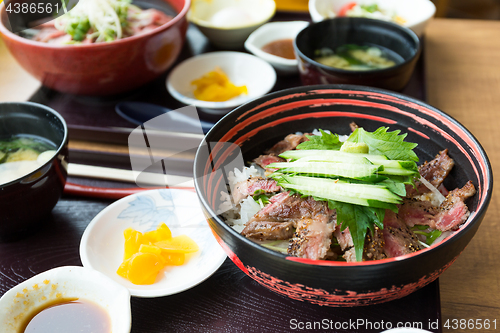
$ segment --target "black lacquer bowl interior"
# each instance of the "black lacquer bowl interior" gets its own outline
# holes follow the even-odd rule
[[[0,139],[6,139],[14,135],[20,135],[35,136],[48,141],[55,145],[56,153],[51,159],[35,170],[19,178],[0,185],[0,240],[13,240],[31,234],[42,226],[45,219],[62,195],[67,176],[68,144],[68,130],[64,119],[55,111],[45,106],[29,102],[21,103],[0,103]]]
[[[422,102],[399,94],[373,88],[345,85],[326,85],[301,87],[270,94],[239,107],[220,120],[206,136],[206,144],[201,146],[197,153],[194,168],[196,189],[209,223],[220,244],[235,264],[252,278],[264,286],[280,294],[299,300],[327,306],[354,306],[375,304],[403,297],[432,282],[453,263],[475,234],[483,218],[491,198],[493,181],[491,167],[483,148],[468,130],[448,115]],[[226,173],[231,171],[240,148],[244,161],[250,161],[290,133],[301,132],[310,132],[314,129],[327,129],[339,134],[350,134],[349,123],[354,122],[372,132],[382,125],[409,134],[405,140],[418,143],[416,151],[421,163],[432,158],[440,151],[447,148],[456,165],[444,183],[447,188],[461,187],[470,179],[477,189],[477,194],[466,202],[471,212],[471,216],[458,232],[445,240],[424,250],[394,258],[356,263],[311,260],[287,256],[267,249],[240,235],[226,224],[217,212],[220,204],[220,192],[226,189]]]

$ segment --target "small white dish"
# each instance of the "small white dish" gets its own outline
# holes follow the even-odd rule
[[[265,24],[250,34],[244,45],[248,51],[270,63],[280,75],[292,75],[298,73],[298,59],[288,59],[268,53],[262,50],[262,47],[271,42],[284,39],[295,39],[295,38],[299,32],[309,25],[309,22],[303,21],[290,21],[286,22],[273,22]]]
[[[271,19],[275,13],[276,7],[275,0],[193,0],[189,11],[187,15],[188,20],[195,24],[202,33],[215,45],[224,49],[238,49],[242,48],[244,42],[252,31]]]
[[[80,246],[80,256],[84,266],[99,271],[128,289],[132,296],[150,298],[175,294],[196,286],[212,275],[224,262],[226,255],[218,244],[213,235],[202,211],[196,193],[186,190],[162,189],[141,192],[118,200],[100,212],[90,223],[83,234]],[[136,285],[119,276],[116,272],[123,260],[124,246],[124,240],[123,231],[130,227],[141,232],[155,230],[162,221],[171,229],[173,237],[184,234],[192,238],[201,249],[192,255],[183,266],[168,266],[160,272],[155,283],[151,285]]]
[[[43,308],[45,304],[50,305],[58,299],[76,298],[90,301],[100,306],[109,316],[113,333],[129,333],[131,328],[130,292],[124,287],[113,281],[103,274],[94,270],[78,266],[65,266],[52,269],[39,274],[17,285],[5,293],[0,300],[0,325],[3,333],[19,333],[27,318]]]
[[[403,1],[399,0],[354,0],[358,4],[363,4],[370,5],[376,3],[381,8],[385,10],[389,10],[394,12],[407,21],[402,25],[414,31],[419,37],[423,35],[426,26],[435,13],[436,8],[432,1],[428,0],[407,0]],[[354,1],[352,0],[309,0],[309,12],[314,23],[315,22],[319,22],[327,18],[331,18],[335,17],[337,12],[345,5]]]
[[[205,112],[216,114],[224,114],[230,111],[234,108],[249,101],[262,96],[269,92],[274,86],[276,82],[276,72],[270,64],[263,60],[257,57],[246,53],[224,51],[222,52],[213,52],[200,55],[186,60],[173,69],[167,79],[167,89],[174,98],[187,105],[193,105]],[[202,101],[195,98],[193,94],[194,88],[191,84],[192,81],[199,78],[209,72],[214,70],[217,67],[221,68],[231,81],[237,86],[245,85],[248,90],[248,95],[244,94],[224,102],[214,102]]]

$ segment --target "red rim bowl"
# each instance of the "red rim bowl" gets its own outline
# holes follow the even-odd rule
[[[228,114],[210,130],[205,139],[210,145],[202,144],[197,152],[194,164],[195,186],[209,224],[220,244],[234,263],[254,280],[273,291],[297,300],[328,306],[355,306],[375,304],[401,298],[432,282],[455,261],[477,231],[490,202],[493,186],[492,169],[485,152],[479,143],[467,129],[455,120],[441,111],[418,100],[399,94],[375,88],[345,85],[299,87],[270,94],[239,107]],[[449,154],[455,161],[455,167],[445,181],[445,186],[450,189],[463,186],[468,180],[472,180],[478,193],[466,203],[472,213],[468,220],[455,234],[441,242],[423,250],[394,258],[356,263],[314,260],[292,257],[269,250],[242,236],[226,224],[217,212],[221,202],[220,192],[226,189],[225,173],[233,170],[235,157],[240,149],[245,161],[250,161],[290,133],[311,131],[316,128],[327,129],[340,134],[349,134],[349,124],[353,121],[371,132],[382,125],[408,134],[406,141],[419,143],[415,150],[422,163],[433,158],[441,150],[448,148]]]
[[[13,33],[6,27],[7,17],[4,3],[0,5],[0,34],[10,52],[23,68],[47,87],[66,93],[86,95],[108,95],[122,93],[141,86],[161,75],[174,63],[181,51],[185,38],[188,23],[185,17],[190,5],[190,0],[159,0],[159,4],[166,3],[178,13],[171,21],[149,32],[108,43],[100,43],[85,45],[54,45],[33,41]]]

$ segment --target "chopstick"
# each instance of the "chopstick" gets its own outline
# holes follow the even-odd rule
[[[68,165],[68,176],[81,177],[120,181],[125,182],[136,183],[136,172],[129,170],[114,168],[95,166],[70,163]],[[188,177],[175,175],[166,175],[157,173],[142,172],[140,182],[145,185],[165,186],[165,177],[175,185],[175,187],[184,188],[194,188],[194,183],[192,177]]]
[[[166,187],[160,188],[105,188],[88,186],[67,182],[64,188],[64,194],[69,195],[82,196],[95,198],[112,199],[118,199],[137,193],[144,191],[155,189],[163,189]],[[195,192],[194,188],[185,187],[181,188],[177,187],[167,187],[170,189],[179,189],[191,191]]]
[[[129,195],[141,192],[146,190],[159,189],[179,189],[195,191],[193,179],[190,177],[152,173],[145,172],[141,174],[141,183],[145,185],[155,185],[159,187],[145,188],[136,187],[132,188],[109,188],[88,186],[67,182],[64,188],[65,195],[73,195],[97,198],[114,199],[119,199]],[[75,177],[84,177],[135,183],[136,181],[134,172],[129,170],[114,168],[68,163],[68,175]],[[165,186],[165,175],[170,182],[177,184],[174,186]]]

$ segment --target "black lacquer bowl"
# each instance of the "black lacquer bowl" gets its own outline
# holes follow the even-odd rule
[[[354,306],[374,304],[401,298],[432,282],[455,261],[477,231],[489,204],[493,187],[492,170],[484,150],[472,134],[454,119],[433,107],[409,97],[379,89],[345,85],[307,86],[273,93],[246,104],[229,113],[210,130],[206,137],[209,149],[202,145],[197,153],[194,168],[196,189],[209,223],[220,244],[234,263],[254,280],[277,293],[299,300],[327,306]],[[240,147],[245,161],[250,161],[288,134],[298,132],[310,132],[314,129],[327,129],[339,134],[350,134],[349,123],[353,121],[371,132],[382,126],[408,133],[406,140],[418,143],[416,151],[421,163],[432,158],[441,150],[447,148],[456,165],[445,181],[445,186],[450,189],[462,186],[471,179],[477,190],[477,194],[466,202],[472,214],[459,231],[440,243],[415,253],[394,258],[356,263],[311,260],[288,256],[267,249],[240,235],[225,223],[217,213],[220,202],[220,192],[226,189],[226,173],[231,170]],[[236,143],[229,146],[226,142]]]
[[[352,84],[376,87],[397,91],[401,91],[409,81],[421,52],[421,44],[417,35],[409,29],[391,22],[357,17],[340,17],[326,20],[309,25],[297,35],[294,44],[295,50],[299,63],[299,71],[303,84],[308,85],[333,83],[334,84]],[[346,44],[365,45],[372,45],[387,50],[400,59],[396,66],[381,69],[371,70],[345,70],[324,65],[314,60],[317,56],[316,52],[321,49],[327,48],[333,51]]]
[[[0,241],[13,240],[31,234],[42,226],[44,218],[49,214],[61,196],[67,179],[68,139],[68,130],[64,119],[55,111],[45,106],[29,102],[21,103],[0,103],[0,139],[8,138],[14,135],[21,135],[36,136],[51,142],[56,146],[56,153],[51,159],[35,170],[15,180],[0,185]]]

